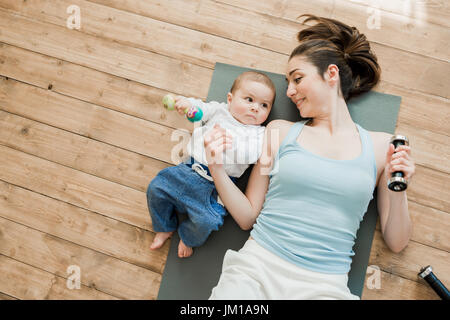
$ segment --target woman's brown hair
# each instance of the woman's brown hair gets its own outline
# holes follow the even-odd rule
[[[364,34],[360,34],[358,30],[334,19],[319,17],[309,14],[305,14],[299,17],[307,17],[303,23],[316,20],[316,24],[300,31],[297,37],[300,43],[292,52],[289,59],[299,55],[306,57],[309,62],[316,66],[319,73],[322,77],[330,64],[338,65],[340,78],[340,85],[343,96],[346,101],[357,95],[370,90],[377,84],[380,78],[381,70],[378,64],[376,55],[371,50],[369,42]]]

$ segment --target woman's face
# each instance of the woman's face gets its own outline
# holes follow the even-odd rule
[[[330,72],[331,64],[324,76],[325,80],[319,75],[315,66],[307,61],[303,56],[295,56],[289,60],[286,75],[286,79],[288,83],[287,96],[290,98],[300,111],[300,115],[305,118],[313,118],[327,112],[331,104],[334,90],[335,81],[330,76]]]

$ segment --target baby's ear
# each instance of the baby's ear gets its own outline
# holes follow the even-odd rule
[[[232,100],[232,93],[230,92],[228,92],[227,97],[227,103],[230,104]]]

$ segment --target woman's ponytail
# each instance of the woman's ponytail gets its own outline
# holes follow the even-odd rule
[[[378,82],[380,78],[381,72],[376,56],[371,50],[370,45],[365,35],[360,33],[355,27],[351,27],[337,20],[306,14],[299,17],[306,17],[303,23],[311,21],[317,22],[316,24],[300,31],[297,36],[300,43],[298,47],[292,52],[290,58],[299,55],[303,55],[312,63],[317,67],[319,72],[322,76],[330,64],[336,64],[340,70],[341,87],[342,93],[346,101],[352,97],[372,89]]]

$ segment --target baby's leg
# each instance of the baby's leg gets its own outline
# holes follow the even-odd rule
[[[173,202],[173,198],[169,192],[170,188],[166,178],[165,180],[161,175],[157,175],[150,184],[147,190],[147,201],[152,223],[153,229],[156,233],[150,248],[153,250],[160,248],[176,229],[178,224],[176,216],[174,212],[175,207]]]
[[[159,248],[162,247],[165,242],[168,238],[170,238],[173,233],[173,231],[169,232],[157,232],[151,245],[150,249],[154,250]]]
[[[188,246],[180,239],[180,241],[178,247],[178,256],[181,258],[185,258],[191,256],[193,252],[193,248]]]
[[[226,212],[225,208],[217,203],[215,199],[217,196],[217,191],[215,191],[213,184],[207,185],[202,184],[202,190],[198,183],[196,189],[197,194],[205,194],[210,195],[206,200],[205,204],[205,197],[196,197],[190,201],[187,207],[187,213],[188,217],[184,221],[180,222],[178,229],[180,240],[178,247],[178,256],[181,258],[191,256],[193,252],[192,248],[201,246],[208,238],[212,231],[217,231],[223,223],[223,217],[225,216]]]
[[[191,256],[193,252],[192,248],[201,246],[207,239],[213,230],[218,230],[219,227],[223,222],[221,218],[205,210],[198,210],[196,215],[192,211],[188,210],[188,215],[189,217],[180,223],[177,231],[180,238],[178,249],[178,256],[181,258]]]

